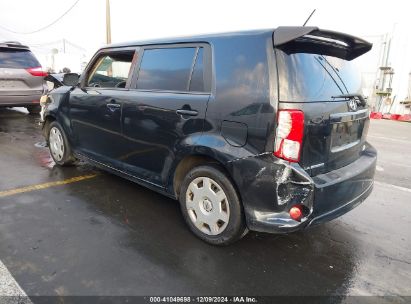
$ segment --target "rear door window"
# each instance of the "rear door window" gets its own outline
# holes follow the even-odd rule
[[[137,83],[137,89],[150,90],[181,91],[188,91],[190,77],[193,65],[194,56],[197,48],[193,47],[185,47],[183,48],[169,48],[147,49],[144,52],[140,67]]]
[[[6,49],[0,48],[0,68],[11,68],[24,69],[37,67],[41,65],[31,52],[26,50],[18,50]]]
[[[204,92],[204,62],[203,55],[204,57],[204,52],[202,47],[201,46],[198,50],[197,56],[196,57],[196,61],[193,70],[190,83],[190,91]]]
[[[332,96],[337,96],[344,93],[344,89],[343,85],[333,70],[327,63],[324,57],[316,54],[300,53],[296,53],[288,55],[284,52],[278,49],[277,56],[280,101],[297,102],[305,102],[328,101],[333,100]]]

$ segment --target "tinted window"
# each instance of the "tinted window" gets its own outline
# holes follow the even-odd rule
[[[157,49],[145,50],[142,60],[137,83],[137,89],[159,90],[163,90],[186,91],[188,88],[188,83],[195,53],[196,48],[172,48],[168,49]]]
[[[327,64],[322,56],[314,54],[299,53],[288,55],[281,51],[277,51],[280,101],[292,101],[296,102],[315,101],[330,101],[332,96],[341,95],[342,91],[335,81],[337,77],[330,67],[325,68]],[[334,78],[329,75],[334,75]]]
[[[194,91],[203,92],[204,90],[204,76],[203,55],[203,48],[199,48],[197,56],[196,61],[191,79],[190,86],[190,91]]]
[[[0,49],[0,68],[22,68],[27,69],[25,68],[39,67],[40,65],[38,61],[30,51],[13,50],[5,49]]]
[[[362,80],[361,75],[358,68],[357,69],[356,60],[351,61],[347,61],[336,57],[326,56],[322,56],[331,68],[332,67],[333,72],[337,74],[337,78],[341,81],[346,88],[349,93],[361,93],[362,84]]]
[[[107,55],[104,55],[98,59],[92,69],[87,82],[86,86],[92,87],[115,88],[124,88],[126,84],[129,74],[131,66],[134,53],[132,50],[131,52],[127,52],[115,53]]]

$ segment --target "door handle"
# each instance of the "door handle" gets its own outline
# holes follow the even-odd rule
[[[189,110],[179,109],[180,110],[176,110],[176,113],[183,116],[196,116],[198,115],[198,111],[193,110]]]
[[[108,103],[106,106],[110,109],[117,109],[121,107],[121,106],[120,104],[112,103]]]

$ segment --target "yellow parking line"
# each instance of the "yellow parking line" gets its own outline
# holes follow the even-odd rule
[[[93,178],[97,176],[97,174],[90,174],[92,175],[87,175],[79,176],[59,181],[50,182],[46,183],[28,186],[9,190],[1,191],[0,192],[0,197],[4,197],[22,193],[38,190],[44,189],[56,186],[64,185],[81,181]]]

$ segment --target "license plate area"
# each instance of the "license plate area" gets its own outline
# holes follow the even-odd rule
[[[0,88],[3,89],[12,89],[24,87],[23,85],[22,87],[23,82],[18,80],[0,80]]]
[[[342,151],[350,148],[355,146],[360,143],[361,139],[362,132],[364,124],[364,120],[355,120],[349,121],[344,122],[336,123],[332,125],[331,139],[331,152],[334,153]]]

